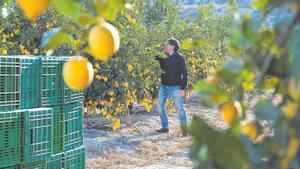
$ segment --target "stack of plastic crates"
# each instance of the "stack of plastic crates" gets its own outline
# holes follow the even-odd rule
[[[82,132],[83,126],[83,107],[82,103],[83,99],[83,92],[73,91],[67,87],[63,80],[62,73],[63,64],[70,58],[66,57],[50,57],[0,56],[0,169],[85,169],[85,149],[83,145],[83,136]]]
[[[41,57],[42,61],[42,107],[51,107],[53,110],[53,136],[52,140],[53,154],[51,158],[47,159],[46,165],[48,169],[73,168],[79,169],[83,169],[85,165],[84,159],[85,153],[85,149],[83,146],[83,132],[82,134],[83,126],[83,92],[74,91],[67,87],[63,80],[62,70],[64,64],[70,57]]]

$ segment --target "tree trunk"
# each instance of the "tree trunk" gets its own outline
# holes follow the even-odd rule
[[[131,120],[130,113],[130,109],[129,111],[127,100],[125,99],[126,113],[126,123],[127,125],[131,125]]]

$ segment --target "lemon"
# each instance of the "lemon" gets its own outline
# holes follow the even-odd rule
[[[108,113],[105,111],[103,111],[102,114],[104,116],[106,116]]]
[[[290,119],[294,118],[297,112],[298,108],[298,104],[296,102],[290,101],[283,107],[282,106],[282,110],[285,116],[289,119]]]
[[[106,120],[110,120],[111,118],[112,117],[108,114],[105,116]]]
[[[17,2],[18,4],[25,14],[25,15],[28,19],[32,20],[42,13],[46,11],[50,0],[17,0]]]
[[[288,93],[293,100],[297,101],[299,98],[299,93],[296,82],[295,78],[293,78],[289,81],[288,86]]]
[[[297,149],[298,151],[299,144],[298,140],[296,136],[292,136],[289,142],[289,146],[287,150],[286,151],[286,155],[281,161],[281,168],[288,168],[290,161],[294,158],[297,153]]]
[[[127,64],[127,69],[130,74],[133,70],[134,69],[132,65],[131,64]]]
[[[114,81],[114,87],[118,88],[119,86],[119,85],[118,81]]]
[[[123,85],[124,88],[128,88],[129,86],[130,85],[126,82],[124,82]]]
[[[296,136],[292,136],[289,142],[289,146],[286,153],[287,153],[287,157],[291,159],[292,158],[297,154],[297,152],[299,144],[298,140]]]
[[[113,54],[119,50],[120,43],[120,39],[119,34],[116,28],[112,25],[104,21],[99,24],[93,27],[90,31],[88,40],[90,49],[93,56],[98,59],[106,62]]]
[[[5,49],[3,49],[2,52],[3,55],[7,55],[8,53],[9,52]]]
[[[220,113],[223,119],[226,123],[231,124],[236,120],[238,115],[238,111],[234,104],[235,103],[227,102],[229,103],[225,103],[222,107],[221,106]]]
[[[92,65],[88,60],[87,58],[78,56],[80,57],[74,57],[70,59],[67,63],[65,63],[63,70],[63,74],[64,80],[68,87],[75,90],[82,90],[89,86],[92,82],[93,81],[94,73]]]
[[[242,130],[244,132],[242,133],[246,135],[253,141],[255,141],[257,136],[257,129],[254,123],[249,123],[245,125]]]

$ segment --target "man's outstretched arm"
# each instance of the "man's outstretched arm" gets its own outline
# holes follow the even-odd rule
[[[165,59],[158,56],[155,56],[155,60],[159,61],[161,69],[164,70],[165,68]]]

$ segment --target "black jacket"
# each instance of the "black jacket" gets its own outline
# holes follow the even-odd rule
[[[156,56],[156,60],[158,60],[160,64],[161,69],[163,70],[163,74],[161,76],[161,82],[163,85],[170,86],[174,86],[178,85],[182,87],[180,88],[184,91],[187,86],[187,80],[188,74],[186,65],[185,60],[181,55],[176,52],[175,52],[171,55],[167,57],[169,58],[163,58]]]

